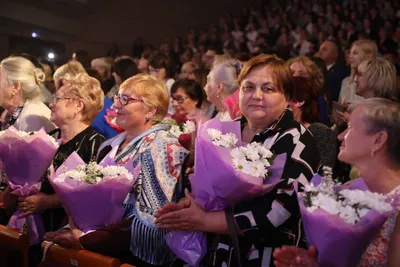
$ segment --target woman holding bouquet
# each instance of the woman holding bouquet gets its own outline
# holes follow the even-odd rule
[[[289,106],[289,102],[292,98],[294,88],[292,76],[284,61],[273,55],[260,55],[253,58],[245,64],[238,78],[239,86],[239,104],[240,110],[243,115],[241,119],[242,141],[247,142],[259,142],[276,154],[286,153],[287,157],[282,176],[282,181],[266,194],[248,201],[239,202],[231,208],[222,211],[206,212],[196,203],[191,195],[187,194],[188,199],[177,204],[167,204],[157,212],[157,225],[162,229],[210,232],[216,234],[213,244],[208,250],[208,254],[204,261],[205,266],[273,266],[272,253],[276,247],[280,247],[284,244],[290,244],[296,246],[304,246],[298,204],[293,185],[294,180],[306,185],[316,171],[320,161],[316,144],[311,134],[301,125],[294,120],[292,112]]]
[[[349,128],[338,136],[342,143],[338,158],[343,161],[356,166],[360,172],[370,191],[388,195],[392,201],[398,201],[400,194],[400,158],[399,154],[400,144],[398,137],[400,133],[400,105],[396,102],[380,98],[371,98],[361,102],[352,110],[349,121]],[[374,266],[382,267],[387,266],[391,267],[400,266],[400,257],[398,252],[400,248],[400,217],[397,209],[386,221],[364,252],[357,266],[361,267]],[[275,263],[278,267],[309,266],[318,266],[316,249],[312,247],[307,250],[290,246],[286,246],[274,251]],[[342,255],[333,255],[339,257]]]
[[[0,107],[5,108],[5,114],[2,121],[0,121],[0,131],[6,130],[11,126],[15,127],[17,130],[29,132],[34,131],[38,131],[42,128],[49,132],[55,128],[54,124],[50,120],[50,110],[46,105],[41,102],[40,98],[41,88],[45,80],[45,76],[42,70],[36,67],[28,60],[22,57],[10,57],[1,61],[0,66]],[[10,188],[9,188],[2,193],[0,189],[0,202],[3,202],[2,206],[7,204]],[[0,188],[7,188],[7,180],[1,169],[1,162],[0,164]],[[4,210],[0,209],[0,222],[6,224],[9,218],[5,215]]]
[[[94,159],[100,146],[105,139],[89,125],[101,109],[103,104],[103,93],[99,83],[96,79],[90,77],[86,74],[79,74],[73,77],[68,75],[63,77],[63,85],[54,96],[53,101],[50,105],[51,111],[51,121],[60,128],[50,133],[57,139],[61,139],[61,143],[57,152],[53,160],[53,166],[56,170],[72,152],[76,151],[81,158],[87,163]],[[23,216],[28,214],[41,212],[43,218],[46,231],[54,231],[60,228],[65,215],[57,196],[48,180],[47,176],[45,176],[41,187],[41,193],[32,196],[19,198],[19,208]]]
[[[48,234],[47,239],[65,246],[81,247],[104,254],[119,258],[137,266],[169,266],[175,258],[174,254],[170,251],[165,241],[167,231],[156,227],[154,223],[156,211],[167,203],[175,200],[180,190],[178,181],[181,177],[184,161],[188,153],[171,134],[167,131],[169,126],[161,123],[168,112],[169,98],[165,83],[148,75],[139,74],[127,80],[120,86],[120,90],[114,99],[114,106],[117,115],[116,123],[127,131],[107,141],[102,145],[98,154],[98,159],[111,156],[117,164],[123,164],[132,159],[134,165],[140,164],[141,168],[138,178],[131,191],[126,201],[125,206],[126,211],[125,220],[108,227],[82,235],[82,231],[74,227],[74,222],[70,224],[72,231],[67,232],[63,231]]]

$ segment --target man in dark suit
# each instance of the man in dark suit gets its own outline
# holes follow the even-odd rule
[[[316,55],[322,59],[325,63],[327,67],[328,72],[327,79],[327,86],[331,93],[332,97],[332,101],[338,101],[339,96],[342,82],[342,80],[350,74],[349,69],[344,65],[344,61],[340,54],[342,54],[340,48],[335,41],[331,40],[327,40],[321,44],[320,48]]]

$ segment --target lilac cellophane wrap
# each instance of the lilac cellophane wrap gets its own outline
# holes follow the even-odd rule
[[[41,130],[32,135],[25,138],[20,137],[14,127],[9,127],[0,137],[0,160],[2,163],[2,167],[8,178],[10,187],[13,191],[10,193],[21,197],[25,197],[39,193],[41,183],[41,179],[46,172],[59,146],[54,144],[44,130]],[[40,242],[44,232],[43,223],[40,214],[32,214],[27,216],[21,217],[18,210],[11,218],[7,226],[20,232],[24,231],[25,222],[27,222],[27,229],[30,240],[30,244],[35,244]]]
[[[240,122],[232,121],[221,121],[217,118],[209,121],[199,127],[198,135],[196,139],[195,154],[195,173],[189,177],[191,184],[193,194],[197,203],[208,212],[219,210],[229,207],[242,200],[249,199],[264,194],[273,189],[276,184],[280,182],[286,160],[286,154],[278,155],[269,169],[271,176],[265,179],[249,175],[237,170],[233,167],[231,155],[229,149],[214,145],[207,132],[210,128],[218,129],[224,134],[231,132],[239,138],[238,145],[246,145],[240,140],[241,134]],[[171,231],[167,237],[167,242],[172,251],[180,258],[193,266],[198,266],[201,260],[205,256],[206,250],[206,233],[199,232]]]
[[[68,178],[63,182],[55,180],[59,175],[77,167],[79,165],[86,165],[76,152],[73,152],[57,170],[52,172],[49,179],[55,190],[67,214],[72,217],[79,229],[83,231],[95,230],[113,223],[119,220],[124,213],[123,202],[126,197],[131,190],[133,184],[136,180],[140,171],[140,164],[134,168],[132,162],[128,161],[124,166],[135,178],[131,181],[122,175],[112,179],[105,178],[97,184],[92,184]],[[98,165],[107,166],[117,165],[111,158],[107,158]]]
[[[320,266],[329,267],[353,267],[357,265],[363,253],[380,229],[391,213],[379,213],[376,211],[371,211],[357,223],[353,225],[345,222],[337,215],[332,215],[321,209],[318,209],[313,212],[309,212],[305,207],[302,193],[298,193],[297,195],[308,245],[316,247],[318,252],[318,261]],[[369,190],[361,177],[342,187],[343,189],[356,190],[354,189],[365,190]],[[320,184],[321,176],[315,175],[311,182],[316,185]]]

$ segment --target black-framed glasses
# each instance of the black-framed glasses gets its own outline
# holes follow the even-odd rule
[[[133,98],[123,94],[116,94],[114,97],[114,101],[119,101],[122,106],[124,106],[130,103],[131,102],[142,102],[144,101],[136,98]]]
[[[53,94],[53,96],[52,103],[55,104],[60,101],[66,99],[64,100],[69,100],[73,98],[67,97],[60,97],[55,94]]]
[[[173,103],[173,101],[175,101],[179,104],[184,104],[182,103],[186,102],[184,101],[190,97],[186,97],[180,96],[176,98],[175,97],[171,97]]]

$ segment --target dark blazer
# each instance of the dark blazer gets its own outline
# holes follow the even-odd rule
[[[336,64],[335,63],[328,71],[327,82],[327,86],[331,93],[332,97],[332,101],[338,101],[339,96],[342,82],[342,80],[346,77],[350,75],[350,71],[347,67]]]

